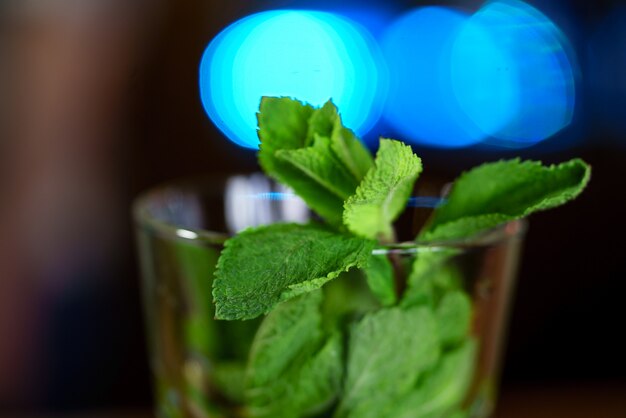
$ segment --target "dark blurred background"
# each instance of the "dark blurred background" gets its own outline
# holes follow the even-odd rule
[[[251,13],[276,8],[305,7],[332,11],[333,2],[257,1],[92,0],[88,2],[65,0],[3,0],[0,9],[0,410],[66,411],[93,408],[148,408],[151,400],[130,209],[132,199],[143,190],[164,181],[193,175],[257,170],[255,153],[229,142],[205,115],[198,92],[198,65],[208,42],[228,24]],[[588,189],[578,200],[556,211],[533,216],[527,238],[512,316],[503,380],[504,389],[518,385],[611,385],[626,389],[626,359],[623,341],[626,298],[626,199],[622,196],[626,174],[626,5],[617,0],[528,1],[548,16],[567,35],[578,58],[580,77],[576,85],[576,105],[572,123],[552,137],[532,147],[516,149],[484,146],[456,149],[414,146],[427,165],[424,177],[450,179],[479,162],[516,155],[553,163],[580,156],[593,165],[593,177]],[[393,17],[425,2],[398,0],[384,4],[386,14]],[[445,2],[475,11],[483,2]],[[352,6],[375,11],[377,3],[354,2]],[[381,134],[395,133],[383,126]]]

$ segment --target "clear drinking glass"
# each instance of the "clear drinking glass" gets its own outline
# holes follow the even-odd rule
[[[262,318],[248,321],[214,321],[211,290],[214,268],[225,238],[247,227],[278,222],[307,222],[315,217],[301,200],[258,173],[167,185],[148,192],[136,199],[134,209],[137,237],[143,280],[143,295],[151,368],[153,373],[157,415],[161,418],[242,418],[250,416],[243,405],[246,360],[251,342]],[[400,271],[410,272],[417,260],[438,259],[425,264],[429,267],[420,273],[433,287],[416,298],[425,297],[433,304],[441,303],[436,289],[454,285],[471,300],[471,318],[468,338],[475,342],[472,367],[458,373],[457,410],[423,412],[418,407],[410,418],[489,417],[495,404],[500,361],[512,291],[525,227],[525,222],[512,222],[469,241],[443,242],[428,245],[411,242],[375,249],[375,255],[388,257]],[[377,303],[359,272],[352,272],[324,286],[325,298],[339,301],[343,309],[358,317],[375,307]],[[330,417],[327,412],[316,416]]]

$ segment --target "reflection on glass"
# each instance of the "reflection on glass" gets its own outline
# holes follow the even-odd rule
[[[310,218],[310,213],[304,201],[292,193],[291,194],[285,186],[272,183],[265,175],[257,174],[233,176],[227,180],[225,194],[225,214],[229,234],[233,234],[248,227],[273,223],[278,221],[303,223]]]

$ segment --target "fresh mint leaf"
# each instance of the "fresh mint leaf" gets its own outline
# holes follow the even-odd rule
[[[439,355],[439,344],[436,321],[431,310],[423,307],[405,309],[397,308],[384,308],[366,316],[354,326],[350,333],[346,377],[342,398],[335,417],[340,418],[348,417],[359,418],[367,416],[385,416],[377,413],[381,411],[397,398],[406,394],[416,383],[420,375],[435,364]]]
[[[470,298],[464,291],[454,290],[456,291],[449,291],[444,294],[436,309],[435,314],[438,325],[440,340],[442,346],[447,347],[457,344],[466,338],[469,333],[472,311],[472,306]]]
[[[463,416],[458,409],[466,396],[473,378],[475,368],[477,349],[477,342],[472,339],[468,339],[458,348],[443,354],[434,369],[423,376],[419,385],[406,396],[396,402],[392,410],[383,416],[393,418],[438,418],[452,416]]]
[[[291,164],[299,170],[302,174],[323,187],[328,191],[343,201],[353,194],[359,183],[335,155],[331,148],[330,139],[316,134],[315,135],[312,146],[295,150],[280,150],[276,152],[276,156],[280,159]]]
[[[246,396],[248,401],[250,416],[257,418],[298,417],[323,409],[335,398],[339,389],[342,373],[342,337],[337,333],[326,340],[321,330],[321,321],[320,306],[322,299],[322,291],[316,291],[291,300],[276,307],[266,318],[259,329],[251,350],[246,379]]]
[[[351,130],[343,126],[340,117],[335,120],[331,136],[331,146],[336,155],[351,172],[358,181],[362,180],[370,169],[374,167],[374,160],[368,149],[362,143]]]
[[[266,98],[262,99],[258,117],[260,145],[259,160],[262,167],[267,174],[290,187],[315,211],[333,225],[340,226],[342,221],[343,203],[347,197],[353,194],[362,178],[361,172],[372,162],[369,152],[351,132],[344,127],[333,103],[329,101],[321,108],[317,109],[288,98]]]
[[[470,416],[470,412],[469,411],[458,408],[457,408],[445,416],[440,418],[466,418]]]
[[[308,122],[307,142],[307,146],[312,144],[316,136],[320,136],[330,138],[331,136],[336,122],[339,118],[337,107],[336,107],[330,99],[321,107],[314,110]]]
[[[344,128],[336,106],[330,101],[318,109],[287,98],[263,98],[259,115],[260,163],[267,174],[290,187],[335,229],[348,229],[353,235],[344,235],[326,226],[285,224],[250,229],[227,241],[217,266],[213,288],[217,319],[248,319],[267,314],[251,346],[245,380],[246,415],[255,418],[292,418],[312,415],[329,417],[331,405],[338,403],[334,418],[460,418],[469,414],[461,408],[472,381],[476,361],[477,343],[470,335],[472,304],[455,261],[456,250],[438,248],[417,254],[404,294],[398,307],[394,272],[401,269],[384,256],[371,255],[377,241],[394,241],[392,224],[403,209],[422,169],[421,160],[400,142],[382,139],[375,160],[350,129]],[[419,237],[420,241],[463,239],[502,223],[556,206],[576,197],[587,186],[591,168],[579,159],[548,168],[536,162],[513,160],[487,164],[465,173],[456,182],[444,205],[437,209]],[[361,292],[353,292],[348,278],[355,273],[365,273],[366,280],[358,281]],[[221,390],[232,399],[241,399],[241,391],[234,385]],[[344,339],[338,330],[351,323],[344,366]],[[226,369],[222,374],[224,385],[241,370],[231,373]],[[341,274],[343,278],[319,289]]]
[[[387,256],[382,254],[380,255],[372,255],[367,266],[364,270],[366,280],[371,290],[383,306],[389,306],[395,304],[397,299],[396,295],[394,275],[393,267]]]
[[[433,308],[435,303],[435,292],[432,281],[431,281],[429,276],[417,276],[418,280],[413,280],[413,284],[407,288],[403,296],[400,306],[404,307],[425,306]]]
[[[405,307],[422,305],[434,308],[443,293],[447,291],[460,288],[462,284],[462,278],[457,268],[453,265],[451,261],[458,250],[449,248],[433,248],[429,251],[418,252],[414,261],[411,272],[407,281],[407,289],[400,304]]]
[[[360,182],[372,166],[373,168],[374,161],[369,151],[350,129],[343,126],[341,118],[335,105],[330,100],[320,108],[314,111],[309,121],[309,129],[307,137],[307,144],[313,143],[315,136],[319,136],[330,138],[332,150],[336,156],[351,173],[356,181]]]
[[[321,412],[337,398],[341,385],[341,381],[343,374],[343,346],[341,333],[336,332],[329,337],[324,345],[314,356],[305,363],[292,381],[292,388],[295,387],[294,399],[297,410],[301,411],[298,416],[308,416]]]
[[[514,160],[484,164],[462,175],[454,184],[445,204],[436,209],[430,222],[420,235],[420,239],[425,241],[467,238],[479,232],[496,226],[504,222],[524,217],[534,212],[558,206],[578,196],[588,183],[590,176],[590,168],[583,160],[576,159],[558,165],[544,166],[540,162]]]
[[[281,170],[280,163],[275,157],[275,152],[279,150],[292,149],[298,149],[309,145],[307,142],[309,126],[309,120],[314,111],[312,106],[290,98],[262,97],[259,111],[257,118],[259,129],[260,145],[259,160],[264,169],[271,175],[279,174]]]
[[[248,368],[248,386],[253,388],[261,387],[276,377],[281,376],[302,352],[308,350],[311,354],[316,348],[318,342],[322,339],[320,306],[322,299],[322,291],[315,291],[279,305],[269,313],[260,326],[251,347]]]
[[[385,139],[381,139],[380,146],[375,159],[375,167],[369,171],[357,189],[355,194],[346,201],[343,216],[344,223],[350,231],[357,235],[373,239],[378,238],[389,241],[393,240],[392,223],[405,207],[408,199],[413,189],[414,184],[422,169],[421,160],[412,152],[411,148],[397,141]]]
[[[342,347],[340,334],[335,334],[330,337],[319,351],[307,360],[300,359],[289,368],[285,373],[249,391],[248,404],[249,416],[256,418],[288,418],[310,416],[322,412],[329,407],[339,394],[343,369],[342,358]]]
[[[413,268],[408,280],[408,288],[400,305],[404,307],[413,306],[429,306],[435,310],[435,316],[438,324],[439,336],[442,346],[447,347],[458,343],[468,334],[472,311],[471,299],[462,288],[463,281],[460,273],[453,261],[453,256],[457,251],[453,249],[442,250],[419,253],[413,264]]]
[[[359,238],[337,233],[319,224],[275,224],[246,230],[227,240],[218,262],[213,288],[213,295],[216,306],[216,318],[221,319],[250,319],[269,312],[278,303],[305,292],[317,289],[343,272],[365,266],[375,245],[374,241]]]
[[[340,225],[343,205],[343,199],[330,191],[310,177],[306,176],[296,167],[289,162],[279,158],[276,154],[281,150],[297,150],[311,145],[307,140],[309,133],[309,120],[314,111],[312,107],[288,98],[278,98],[264,97],[261,101],[260,111],[258,117],[260,148],[258,156],[260,164],[266,174],[291,188],[315,211],[330,223],[334,225]]]

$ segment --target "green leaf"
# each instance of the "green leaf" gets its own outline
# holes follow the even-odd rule
[[[430,251],[426,251],[418,253],[413,263],[412,269],[408,279],[408,285],[401,304],[403,307],[425,305],[433,308],[440,298],[442,294],[449,290],[460,289],[462,284],[462,278],[457,268],[452,264],[453,256],[459,252],[455,249],[434,248]]]
[[[291,300],[276,307],[266,318],[259,329],[251,350],[246,383],[246,397],[248,401],[250,415],[258,418],[293,417],[305,415],[323,409],[337,396],[342,374],[342,340],[338,332],[325,341],[321,329],[321,321],[320,306],[322,298],[321,291],[316,291]]]
[[[330,100],[320,108],[314,111],[309,121],[309,128],[307,138],[307,144],[313,143],[315,136],[319,136],[330,138],[332,150],[338,159],[342,162],[343,166],[349,170],[357,181],[360,182],[372,166],[373,168],[374,161],[369,151],[350,129],[343,126],[341,118],[335,105]]]
[[[420,375],[436,363],[439,353],[439,344],[435,319],[430,309],[420,307],[411,309],[391,308],[382,309],[365,317],[352,330],[349,341],[347,372],[343,395],[335,417],[351,417],[374,416],[396,398],[405,394],[415,385]]]
[[[372,255],[367,266],[364,270],[367,282],[371,290],[383,306],[389,306],[395,304],[397,299],[396,294],[393,268],[389,260],[386,255]]]
[[[345,204],[343,217],[344,223],[350,231],[357,235],[369,238],[381,238],[385,240],[392,240],[393,234],[392,223],[398,215],[402,212],[413,189],[414,183],[422,169],[421,160],[412,152],[411,148],[397,141],[381,139],[380,147],[375,160],[375,167],[369,171],[357,189],[356,194],[350,197]]]
[[[448,414],[444,417],[440,417],[443,418],[466,418],[470,417],[470,412],[466,410],[460,409],[455,409]]]
[[[298,416],[309,415],[321,412],[325,408],[336,399],[340,389],[343,372],[343,352],[342,337],[340,333],[336,332],[330,337],[316,355],[306,362],[297,374],[297,378],[293,380],[293,385],[296,389],[294,394],[296,403],[296,409],[301,411]]]
[[[253,388],[262,386],[284,373],[299,354],[307,349],[311,352],[315,350],[316,343],[322,339],[321,326],[322,319],[319,308],[322,300],[322,291],[315,291],[279,305],[269,313],[259,327],[251,348],[248,366],[248,386]]]
[[[449,291],[444,295],[436,309],[435,315],[438,325],[441,344],[445,347],[457,344],[466,338],[469,332],[472,312],[472,305],[469,297],[464,291]]]
[[[316,354],[304,362],[295,364],[283,375],[277,377],[252,391],[248,401],[250,416],[256,418],[288,418],[308,416],[322,412],[337,398],[340,388],[343,369],[342,360],[341,334],[334,334]]]
[[[335,124],[339,119],[338,110],[331,100],[329,100],[321,107],[314,110],[308,122],[307,141],[307,145],[312,144],[316,136],[322,136],[327,138],[331,137]]]
[[[341,124],[341,119],[334,104],[330,100],[322,107],[317,109],[288,98],[274,98],[264,97],[261,102],[260,112],[258,116],[260,145],[259,160],[262,167],[267,174],[290,187],[315,211],[333,225],[340,226],[342,222],[343,202],[355,192],[356,188],[367,170],[372,164],[372,158],[369,152],[353,134]]]
[[[290,187],[315,211],[333,225],[340,225],[343,206],[343,199],[330,191],[313,179],[305,175],[296,167],[289,162],[278,157],[277,152],[283,150],[297,150],[308,146],[309,120],[314,111],[312,107],[288,98],[278,98],[264,97],[261,101],[260,111],[258,115],[259,135],[260,140],[259,161],[261,166],[267,175]]]
[[[372,241],[336,233],[323,226],[316,224],[301,225],[297,224],[275,224],[246,230],[226,241],[224,249],[219,259],[213,286],[213,295],[216,306],[216,317],[220,319],[250,319],[268,312],[279,302],[309,291],[317,289],[343,272],[351,269],[365,266],[375,245]]]
[[[524,217],[534,212],[558,206],[578,196],[588,183],[590,176],[590,168],[583,160],[576,159],[558,165],[544,166],[539,162],[514,160],[485,164],[463,174],[455,183],[445,204],[436,209],[430,222],[420,235],[421,240],[440,240],[465,238],[508,221]]]
[[[280,162],[276,160],[274,153],[279,150],[286,149],[297,149],[307,146],[307,139],[309,126],[308,122],[314,111],[313,107],[296,100],[287,98],[263,97],[261,101],[260,108],[257,118],[259,129],[260,146],[259,159],[262,166],[270,175],[280,171]]]
[[[370,169],[374,167],[374,160],[369,151],[350,129],[343,126],[339,117],[335,121],[331,136],[331,145],[333,150],[338,157],[358,181],[362,180]]]
[[[419,386],[406,396],[396,402],[391,412],[384,416],[392,418],[439,418],[459,414],[458,408],[466,397],[473,378],[476,360],[477,344],[473,339],[468,339],[457,349],[443,354],[436,367],[424,376]]]
[[[358,180],[354,178],[332,151],[329,138],[315,134],[313,145],[309,147],[295,150],[280,150],[275,153],[279,159],[289,163],[301,171],[302,175],[309,178],[343,201],[353,194],[358,185]]]

